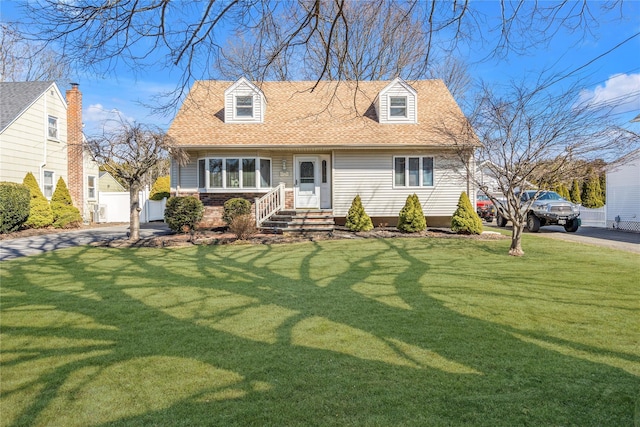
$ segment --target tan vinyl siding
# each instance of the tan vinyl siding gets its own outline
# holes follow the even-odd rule
[[[354,197],[359,194],[367,213],[371,216],[397,216],[409,195],[416,193],[422,204],[425,216],[449,216],[454,213],[461,191],[467,191],[464,167],[457,157],[431,151],[412,151],[355,151],[349,152],[337,151],[334,156],[334,215],[339,216],[346,216]],[[434,157],[434,187],[393,187],[393,156],[405,156]]]
[[[0,181],[22,182],[27,172],[32,172],[38,182],[42,186],[41,170],[49,170],[55,173],[55,180],[61,177],[67,182],[67,143],[66,106],[58,95],[57,91],[50,88],[0,134]],[[55,141],[48,138],[48,116],[53,116],[57,118],[58,126],[58,139]],[[47,164],[41,169],[43,162]]]

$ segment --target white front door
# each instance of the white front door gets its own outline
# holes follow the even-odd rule
[[[295,164],[296,168],[295,175],[295,207],[304,209],[307,208],[319,208],[320,205],[319,162],[317,157],[296,157]]]

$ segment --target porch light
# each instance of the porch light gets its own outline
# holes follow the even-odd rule
[[[285,171],[287,170],[286,161],[286,159],[283,159],[282,162],[282,170]]]

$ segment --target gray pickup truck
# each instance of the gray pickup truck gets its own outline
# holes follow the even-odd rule
[[[544,191],[528,190],[519,194],[522,207],[528,207],[526,227],[531,232],[537,232],[541,226],[550,225],[562,225],[567,232],[576,232],[581,224],[579,206],[574,204],[552,191]],[[504,212],[504,206],[498,206],[497,221],[498,226],[504,227],[507,221]]]

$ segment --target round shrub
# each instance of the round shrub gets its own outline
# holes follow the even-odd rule
[[[179,197],[172,197],[167,200],[164,217],[165,222],[172,231],[180,233],[188,232],[192,233],[195,231],[197,222],[201,221],[204,211],[204,207],[201,201],[195,197],[191,196],[181,196]]]
[[[237,239],[243,240],[249,237],[257,232],[256,222],[253,216],[249,214],[242,214],[244,215],[239,215],[234,218],[229,225],[229,230],[236,235]]]
[[[425,230],[427,225],[425,217],[418,196],[415,194],[408,196],[405,205],[400,212],[398,222],[397,228],[402,231],[407,232],[416,232]]]
[[[59,178],[51,200],[51,209],[53,213],[53,226],[56,228],[72,228],[79,227],[82,223],[82,217],[78,209],[74,205],[73,207],[71,196],[65,182],[62,178]]]
[[[233,220],[236,216],[243,215],[247,215],[251,214],[251,202],[245,199],[241,198],[233,198],[228,200],[224,204],[224,209],[222,219],[229,225]]]
[[[152,200],[159,201],[165,198],[170,198],[170,176],[166,176],[158,177],[154,183],[151,189],[149,199]]]
[[[457,208],[451,220],[451,228],[453,232],[460,234],[481,234],[483,229],[482,221],[472,206],[469,198],[466,192],[462,192],[457,205]]]
[[[359,194],[353,200],[350,208],[348,212],[345,225],[348,230],[353,231],[368,231],[374,227],[370,218],[366,213],[361,201]]]
[[[24,178],[23,183],[29,189],[30,195],[30,200],[29,215],[23,226],[27,228],[42,228],[52,225],[54,218],[51,205],[50,204],[43,194],[33,174],[29,171]]]
[[[6,233],[14,231],[20,228],[28,218],[30,209],[30,192],[28,187],[22,184],[10,182],[0,182],[0,233]]]

